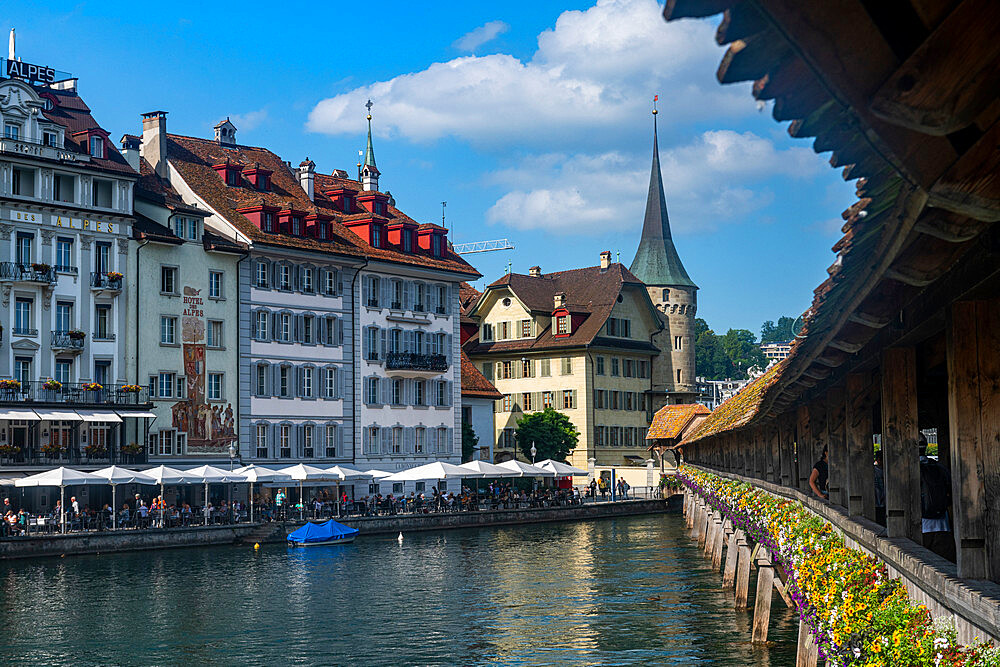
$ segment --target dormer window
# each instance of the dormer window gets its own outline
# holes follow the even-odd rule
[[[57,147],[58,141],[58,134],[54,132],[46,131],[43,134],[43,142],[45,146],[53,147]]]
[[[4,137],[8,139],[18,140],[20,136],[20,125],[13,123],[4,123]]]
[[[300,236],[302,232],[301,226],[302,222],[301,217],[297,216],[291,216],[291,234],[296,236]]]
[[[328,235],[328,223],[321,221],[317,223],[317,237],[322,240],[327,239]]]
[[[104,141],[103,137],[97,136],[90,136],[90,155],[95,158],[104,158]]]
[[[244,169],[242,173],[246,181],[250,183],[257,191],[269,191],[271,188],[271,180],[272,171],[261,168],[258,164],[253,167]]]
[[[441,235],[435,234],[432,237],[432,254],[436,257],[440,257],[442,250],[442,239]]]
[[[410,230],[403,230],[402,237],[403,244],[402,242],[403,251],[407,253],[412,252],[413,246],[413,232]]]
[[[373,224],[371,227],[371,243],[372,247],[377,248],[381,248],[383,244],[382,239],[382,225]]]
[[[344,195],[342,199],[342,208],[345,213],[351,213],[353,210],[353,203],[351,195]]]
[[[234,170],[227,170],[226,181],[227,179],[227,185],[232,186],[239,186],[239,177],[238,173]]]
[[[570,335],[570,316],[568,315],[560,315],[556,317],[556,336],[566,335]]]
[[[274,231],[274,214],[266,211],[263,215],[262,225],[263,231],[270,233]]]
[[[240,173],[241,169],[241,165],[232,163],[227,158],[226,162],[214,165],[213,167],[228,186],[235,187],[242,185],[242,178]]]

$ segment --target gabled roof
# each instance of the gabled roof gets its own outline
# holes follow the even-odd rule
[[[711,410],[700,404],[682,404],[680,405],[666,405],[656,412],[651,425],[646,436],[646,440],[661,439],[673,439],[679,437],[683,431],[697,415],[706,415],[711,414]]]
[[[554,298],[557,293],[566,293],[565,307],[572,316],[571,335],[556,337],[550,326],[546,327],[534,338],[488,342],[481,342],[477,337],[467,341],[470,353],[477,354],[492,352],[575,347],[601,343],[616,346],[626,346],[637,350],[658,351],[649,341],[624,340],[601,338],[600,334],[624,286],[631,285],[639,288],[649,308],[655,310],[642,283],[620,263],[616,263],[603,270],[598,266],[589,267],[533,276],[521,274],[507,274],[488,286],[485,294],[507,288],[533,313],[550,314],[554,311]],[[486,301],[481,297],[469,311],[472,316]]]
[[[697,287],[688,275],[681,261],[673,242],[663,189],[654,116],[654,139],[652,165],[647,197],[647,202],[642,233],[639,246],[629,270],[647,285],[656,286],[672,286]]]
[[[176,191],[169,182],[157,175],[151,166],[145,158],[140,158],[140,176],[135,186],[135,198],[159,204],[171,210],[191,215],[206,217],[210,215],[209,211],[187,204]]]
[[[476,367],[468,357],[464,350],[461,353],[461,392],[462,396],[477,398],[483,398],[497,400],[503,396],[496,388]]]
[[[443,248],[443,257],[437,258],[421,248],[406,254],[396,247],[374,248],[345,226],[344,222],[374,218],[388,223],[398,219],[415,222],[391,204],[387,204],[385,215],[377,216],[370,212],[344,213],[323,191],[344,187],[355,196],[363,191],[361,185],[355,180],[316,173],[314,180],[314,200],[310,200],[291,170],[279,156],[265,148],[240,145],[221,144],[213,140],[168,134],[168,159],[185,181],[202,199],[255,244],[304,249],[456,272],[466,275],[480,276],[475,269],[449,248]],[[236,209],[257,205],[266,205],[326,216],[332,219],[330,238],[326,240],[305,236],[264,232]],[[270,190],[260,191],[248,185],[228,186],[212,166],[228,161],[242,169],[258,167],[271,171]]]
[[[779,377],[788,360],[771,365],[761,376],[746,385],[738,392],[720,405],[692,432],[679,444],[684,445],[724,432],[739,428],[746,425],[756,416],[767,391]]]

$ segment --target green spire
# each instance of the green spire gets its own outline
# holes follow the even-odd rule
[[[371,123],[372,117],[370,113],[370,110],[373,105],[370,99],[365,106],[366,106],[368,110],[367,118],[368,124],[367,147],[364,162],[364,166],[376,167],[372,139]]]

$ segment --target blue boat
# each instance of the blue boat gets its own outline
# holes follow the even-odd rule
[[[300,547],[327,545],[346,544],[353,542],[359,531],[339,523],[331,519],[323,523],[308,522],[298,529],[289,534],[286,539],[291,546],[302,546]]]

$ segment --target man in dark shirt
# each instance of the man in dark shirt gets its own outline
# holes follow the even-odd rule
[[[827,448],[824,447],[820,460],[815,463],[810,475],[809,482],[810,487],[815,495],[824,500],[828,499],[828,492],[827,487],[828,475]]]

